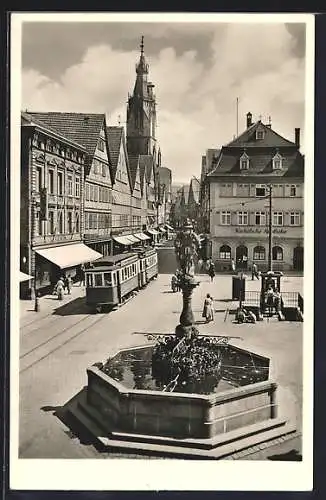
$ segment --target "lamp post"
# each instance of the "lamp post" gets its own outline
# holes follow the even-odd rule
[[[200,284],[195,279],[195,258],[197,257],[200,246],[200,240],[193,230],[193,226],[188,218],[175,240],[175,251],[181,274],[179,279],[183,297],[183,308],[180,317],[180,323],[176,328],[175,332],[177,337],[190,337],[194,332],[194,317],[191,304],[193,290]]]

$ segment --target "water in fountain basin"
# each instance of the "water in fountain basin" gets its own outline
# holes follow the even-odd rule
[[[230,345],[222,345],[210,344],[209,349],[219,353],[220,368],[212,371],[203,377],[195,378],[185,381],[177,381],[174,387],[174,392],[180,392],[200,394],[207,394],[223,392],[232,388],[268,380],[269,372],[269,359],[255,354],[249,351],[243,350]],[[127,388],[132,389],[162,391],[167,389],[168,381],[153,369],[152,357],[155,350],[155,346],[146,346],[139,348],[132,348],[119,352],[104,365],[103,370],[109,376],[122,384]]]

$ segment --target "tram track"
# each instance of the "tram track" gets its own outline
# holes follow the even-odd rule
[[[97,315],[94,321],[88,322],[87,319],[94,319],[94,314],[89,314],[78,321],[72,325],[69,326],[39,344],[38,344],[28,351],[24,353],[20,356],[20,364],[24,364],[27,360],[27,365],[20,368],[19,373],[24,373],[38,363],[45,359],[58,350],[93,327],[104,319],[106,316],[105,314]],[[52,348],[51,343],[56,344],[56,340],[63,335],[71,330],[72,331],[76,329],[82,322],[87,322],[87,325],[80,329],[77,328],[77,332],[69,336],[65,341],[60,343]],[[37,353],[40,349],[46,352],[39,357],[35,357],[35,353]],[[48,346],[50,346],[50,350],[45,349]],[[33,358],[29,362],[28,361],[29,357]]]
[[[31,321],[27,323],[22,324],[18,327],[21,329],[19,330],[24,332],[25,333],[30,333],[34,331],[40,329],[37,327],[33,328],[35,325],[47,319],[52,317],[53,321],[50,320],[47,324],[48,325],[53,323],[58,320],[61,316],[60,314],[56,313],[56,309],[52,310],[47,314],[40,317],[35,318]],[[71,301],[63,304],[63,306],[71,305],[70,310],[70,314],[71,314],[76,311],[80,311],[80,304],[75,304],[74,306],[74,300]],[[28,331],[29,327],[32,327],[32,329]]]

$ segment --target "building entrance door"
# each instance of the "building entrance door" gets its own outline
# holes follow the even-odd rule
[[[236,265],[238,270],[247,270],[248,264],[248,250],[246,246],[242,245],[241,245],[236,248]]]
[[[294,270],[301,271],[303,270],[304,260],[304,251],[303,247],[295,247],[293,251],[293,266]]]

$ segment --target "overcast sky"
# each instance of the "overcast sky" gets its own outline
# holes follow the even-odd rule
[[[305,62],[305,24],[259,24],[217,23],[184,24],[176,23],[77,23],[23,22],[22,75],[22,108],[37,111],[106,112],[109,125],[117,125],[119,114],[125,123],[128,93],[132,92],[135,79],[135,64],[139,58],[140,35],[145,35],[145,55],[150,67],[149,80],[153,81],[157,98],[158,122],[157,134],[162,153],[162,165],[171,168],[174,182],[188,182],[192,175],[199,176],[202,156],[207,148],[218,148],[231,140],[236,133],[236,98],[239,97],[239,134],[245,129],[245,114],[251,110],[255,122],[261,115],[266,124],[270,115],[273,129],[290,140],[294,140],[294,127],[301,127],[301,143],[304,150],[304,84]]]

